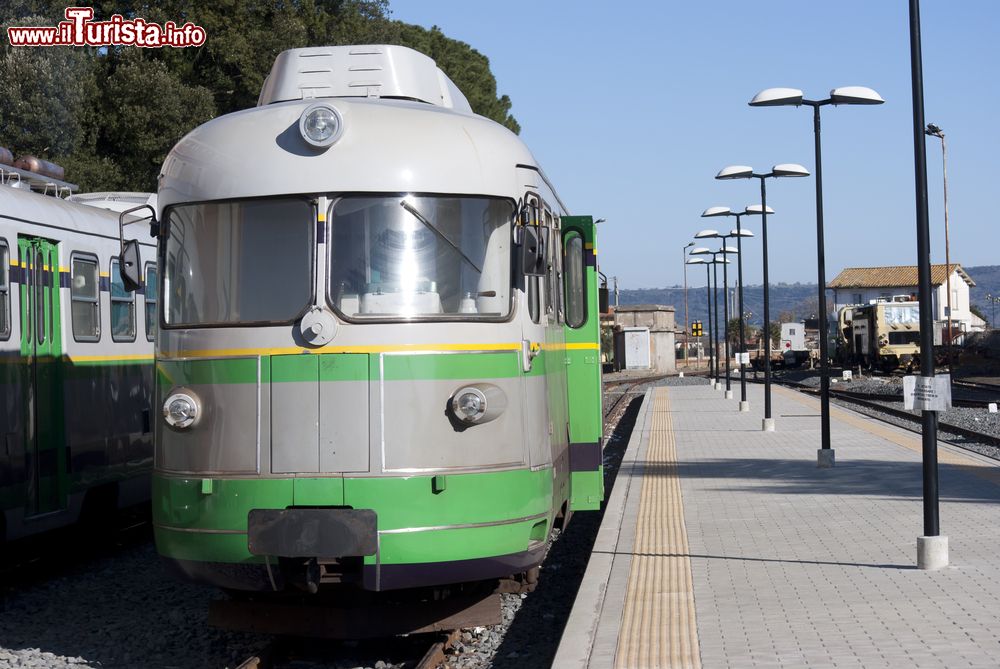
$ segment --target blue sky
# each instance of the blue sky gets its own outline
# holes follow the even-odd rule
[[[609,219],[600,229],[599,260],[605,274],[618,276],[621,288],[657,287],[682,283],[682,248],[698,230],[735,223],[732,219],[700,219],[700,212],[712,205],[740,208],[759,201],[759,181],[717,181],[712,178],[726,164],[746,164],[763,171],[778,163],[797,162],[814,171],[813,137],[810,108],[749,108],[746,103],[757,91],[777,85],[802,89],[808,99],[825,97],[833,87],[863,84],[881,93],[886,105],[823,108],[823,156],[827,281],[843,267],[916,263],[914,174],[907,1],[903,0],[806,2],[800,0],[683,2],[637,0],[627,3],[557,0],[486,2],[463,0],[390,0],[393,18],[429,27],[437,24],[448,36],[467,42],[489,58],[500,92],[509,95],[524,138],[573,213]],[[941,125],[947,137],[951,261],[968,266],[1000,263],[1000,236],[991,182],[1000,174],[1000,2],[991,0],[921,2],[926,121]],[[815,184],[811,178],[768,181],[768,203],[777,212],[768,222],[771,282],[816,282]],[[940,140],[927,138],[932,261],[945,262]],[[760,238],[747,245],[746,283],[760,283]],[[759,221],[749,218],[743,224],[759,233]]]

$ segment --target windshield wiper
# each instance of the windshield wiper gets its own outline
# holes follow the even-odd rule
[[[409,213],[459,253],[463,259],[467,262],[481,275],[483,270],[474,262],[455,244],[442,232],[439,230],[411,204],[404,199],[400,201],[400,205]]]

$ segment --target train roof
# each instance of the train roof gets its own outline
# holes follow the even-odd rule
[[[333,96],[338,90],[332,87],[330,97],[306,97],[301,86],[293,93],[291,84],[278,84],[269,79],[261,99],[275,101],[214,119],[193,130],[174,147],[163,164],[158,196],[160,208],[175,203],[300,193],[349,192],[411,192],[509,196],[524,190],[516,175],[518,164],[538,169],[535,159],[522,141],[505,127],[465,110],[453,97],[450,102],[431,103],[414,96],[433,98],[429,84],[423,88],[398,85],[394,92],[408,95],[384,97],[366,88],[366,96]],[[342,117],[343,133],[333,145],[323,150],[310,146],[300,134],[299,119],[307,108],[319,102],[329,105]],[[279,102],[282,97],[295,95],[300,98]]]
[[[0,185],[0,217],[43,225],[52,228],[74,231],[86,234],[93,234],[117,240],[119,236],[118,213],[105,209],[69,201],[57,197],[44,195],[27,190]],[[149,231],[140,224],[140,235],[126,227],[126,237],[138,237],[143,244],[152,244],[145,232]]]

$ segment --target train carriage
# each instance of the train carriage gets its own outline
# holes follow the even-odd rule
[[[279,55],[255,108],[212,119],[177,143],[162,166],[157,211],[162,294],[156,346],[157,416],[153,495],[156,544],[161,556],[181,574],[232,590],[314,592],[342,586],[379,591],[493,579],[530,571],[541,562],[551,529],[577,509],[598,509],[603,496],[595,228],[591,217],[569,215],[527,148],[507,129],[474,114],[458,88],[426,56],[401,46],[298,48]]]
[[[149,499],[152,458],[152,419],[151,415],[155,294],[143,291],[137,295],[124,291],[119,269],[119,216],[105,207],[90,206],[33,190],[68,193],[70,184],[2,165],[0,191],[0,540],[15,539],[71,523],[88,513],[100,514]],[[155,257],[150,255],[145,271],[155,287]],[[134,199],[148,200],[149,194],[129,194]],[[102,201],[117,199],[104,193]],[[147,241],[150,254],[156,248]]]

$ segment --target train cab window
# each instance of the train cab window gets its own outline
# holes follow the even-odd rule
[[[0,340],[8,340],[11,334],[9,267],[9,247],[6,241],[0,239]]]
[[[145,331],[147,340],[153,341],[155,337],[155,331],[157,320],[158,286],[158,274],[156,266],[148,262],[145,269],[145,290],[144,297]]]
[[[298,318],[313,303],[313,276],[316,218],[314,207],[307,199],[286,197],[215,203],[179,205],[169,208],[165,217],[167,226],[164,271],[164,325],[168,327],[187,327],[254,324],[271,325],[288,324]]]
[[[332,206],[330,218],[329,298],[333,307],[347,319],[368,320],[494,320],[506,318],[510,312],[511,283],[510,272],[510,225],[513,208],[510,200],[482,197],[388,196],[381,197],[363,196],[341,198]]]
[[[72,274],[71,298],[72,326],[74,338],[78,341],[98,341],[100,337],[99,296],[99,265],[96,257],[74,255],[71,260]]]
[[[566,314],[566,324],[572,328],[578,328],[583,325],[586,319],[586,302],[585,283],[584,246],[582,237],[578,234],[573,233],[568,236],[565,247],[564,273]]]
[[[120,272],[120,261],[116,258],[111,260],[111,279],[110,290],[111,312],[111,330],[112,340],[117,342],[128,341],[135,341],[136,337],[135,297],[134,292],[126,291]]]

